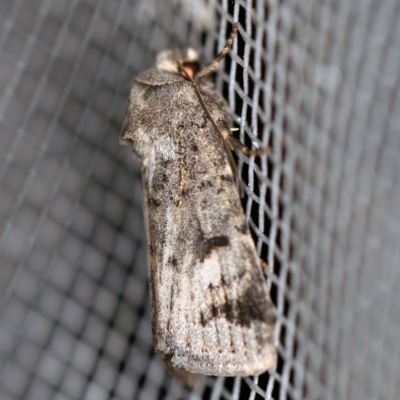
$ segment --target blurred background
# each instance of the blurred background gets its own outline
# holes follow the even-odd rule
[[[398,0],[368,0],[306,1],[285,0],[0,0],[0,400],[267,399],[396,399],[400,390],[400,103],[400,6]],[[152,348],[140,170],[129,149],[117,144],[127,105],[125,95],[135,75],[152,64],[156,53],[162,49],[191,46],[200,50],[204,61],[210,61],[224,44],[234,21],[240,21],[239,33],[232,50],[215,77],[216,88],[227,98],[239,130],[236,135],[246,144],[272,148],[269,154],[256,159],[237,154],[240,176],[246,187],[244,209],[261,257],[272,267],[267,276],[277,318],[275,334],[279,356],[276,366],[260,377],[244,378],[200,377],[192,391],[168,375]]]

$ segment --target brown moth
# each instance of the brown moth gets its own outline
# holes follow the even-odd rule
[[[192,386],[195,378],[189,373],[230,376],[237,375],[244,376],[261,374],[274,364],[276,353],[273,343],[274,315],[262,267],[245,219],[235,181],[235,171],[231,151],[232,145],[237,145],[231,135],[230,129],[232,121],[227,103],[213,88],[206,78],[218,68],[218,63],[228,52],[237,29],[237,23],[225,47],[213,62],[198,71],[198,55],[192,48],[185,52],[176,50],[159,52],[154,66],[137,76],[129,92],[129,103],[120,141],[131,146],[141,164],[145,199],[150,276],[152,323],[155,349],[170,372]]]

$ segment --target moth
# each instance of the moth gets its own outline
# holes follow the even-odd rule
[[[194,374],[239,376],[258,375],[274,365],[276,350],[273,344],[274,314],[261,263],[244,216],[235,180],[235,167],[231,152],[236,145],[249,152],[231,136],[232,119],[227,103],[214,89],[208,78],[218,67],[219,62],[228,53],[237,30],[236,24],[224,48],[213,62],[199,70],[198,54],[192,49],[185,51],[169,50],[159,53],[153,66],[136,77],[128,94],[129,104],[119,142],[131,146],[141,165],[144,193],[150,277],[150,294],[154,347],[170,372],[191,386]]]

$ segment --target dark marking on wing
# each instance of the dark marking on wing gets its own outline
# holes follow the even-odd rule
[[[233,183],[234,181],[232,176],[230,175],[222,174],[221,176],[220,174],[220,179],[223,181],[225,181],[229,183]]]
[[[242,295],[241,295],[236,304],[237,312],[236,320],[239,325],[249,327],[252,321],[264,321],[268,324],[273,324],[273,315],[269,311],[267,304],[265,300],[265,292],[260,290],[254,285],[250,285]]]
[[[178,265],[178,261],[176,257],[175,256],[175,255],[171,256],[170,256],[168,260],[168,263],[173,266],[176,267]]]
[[[201,188],[213,187],[213,185],[211,181],[209,180],[205,180],[207,181],[202,181],[200,185],[200,189]]]
[[[156,332],[156,331],[158,327],[157,322],[159,321],[155,318],[156,314],[157,316],[159,304],[158,306],[157,290],[157,286],[156,279],[153,277],[154,278],[149,280],[151,302],[150,302],[152,318],[151,319],[152,332]],[[157,338],[153,337],[154,345],[156,342]]]
[[[211,307],[211,314],[213,318],[216,318],[219,314],[219,309],[216,305],[212,304]]]
[[[246,223],[244,223],[240,226],[235,226],[235,229],[239,232],[243,234],[247,234],[248,232],[248,227]]]
[[[211,299],[208,320],[203,314],[202,319],[202,324],[207,324],[212,319],[218,318],[223,318],[232,323],[242,326],[249,327],[252,322],[261,321],[269,325],[274,325],[275,319],[270,302],[266,301],[266,292],[262,285],[263,275],[255,270],[252,275],[250,284],[238,298],[233,298],[228,295],[229,291],[225,290],[231,286],[231,281],[240,279],[239,275],[230,279],[221,273],[221,286],[209,286]],[[219,292],[222,290],[224,302],[216,307],[214,297],[214,292]]]
[[[155,198],[149,197],[148,200],[148,206],[151,207],[159,207],[161,205],[161,201]]]
[[[233,302],[229,301],[228,300],[222,305],[221,310],[222,314],[225,315],[226,319],[229,321],[234,321],[235,319],[235,307]]]
[[[155,174],[152,180],[152,189],[156,192],[160,192],[164,190],[168,185],[169,181],[168,175],[164,172],[160,173]]]
[[[194,122],[192,122],[192,126],[196,126],[197,130],[199,130],[205,128],[206,124],[206,122],[204,122],[200,124],[198,124]]]
[[[202,231],[200,230],[197,240],[196,247],[197,255],[201,262],[209,256],[214,249],[221,247],[229,246],[230,242],[229,237],[224,235],[213,237],[208,239],[204,237]]]
[[[160,164],[160,170],[168,170],[169,166],[173,161],[174,160],[160,158],[158,161]]]
[[[231,286],[231,281],[227,279],[227,277],[223,274],[221,274],[221,283],[224,289],[226,286],[226,288],[230,288]]]
[[[174,349],[176,345],[176,339],[173,334],[172,334],[167,330],[166,329],[161,327],[157,327],[153,332],[154,332],[153,336],[154,340],[158,340],[155,343],[155,347],[157,351],[158,349],[157,342],[164,343],[165,343],[167,349]]]
[[[170,302],[170,313],[171,313],[175,306],[175,294],[174,285],[171,285]],[[171,317],[169,317],[167,323],[167,331],[171,331],[170,330]]]
[[[207,319],[204,315],[202,311],[200,313],[200,321],[202,326],[205,327],[207,324],[209,320],[210,319]]]

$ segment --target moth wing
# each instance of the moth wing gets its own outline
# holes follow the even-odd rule
[[[152,319],[155,350],[169,356],[173,366],[183,368],[188,372],[215,375],[253,375],[262,373],[273,365],[276,353],[273,343],[274,315],[262,268],[246,223],[226,150],[201,106],[190,83],[184,81],[163,87],[147,87],[138,83],[137,98],[130,104],[133,117],[125,124],[123,137],[133,141],[133,147],[142,162],[143,176],[146,199],[150,272]],[[224,129],[229,129],[229,120],[219,97],[208,90],[204,95],[204,100],[215,122]],[[163,105],[161,115],[167,115],[165,119],[148,119],[146,113],[158,102]],[[137,129],[130,121],[140,122]]]
[[[151,265],[155,337],[156,350],[172,355],[172,364],[193,373],[217,375],[253,375],[263,372],[273,365],[275,357],[275,350],[273,344],[273,333],[274,321],[273,310],[262,269],[244,218],[236,188],[229,166],[226,161],[225,169],[217,175],[211,171],[198,182],[188,179],[190,173],[186,170],[187,187],[179,200],[165,208],[157,203],[151,202],[150,230],[155,222],[165,232],[164,236],[157,234],[160,242],[150,233],[150,242],[158,247],[151,256]]]

